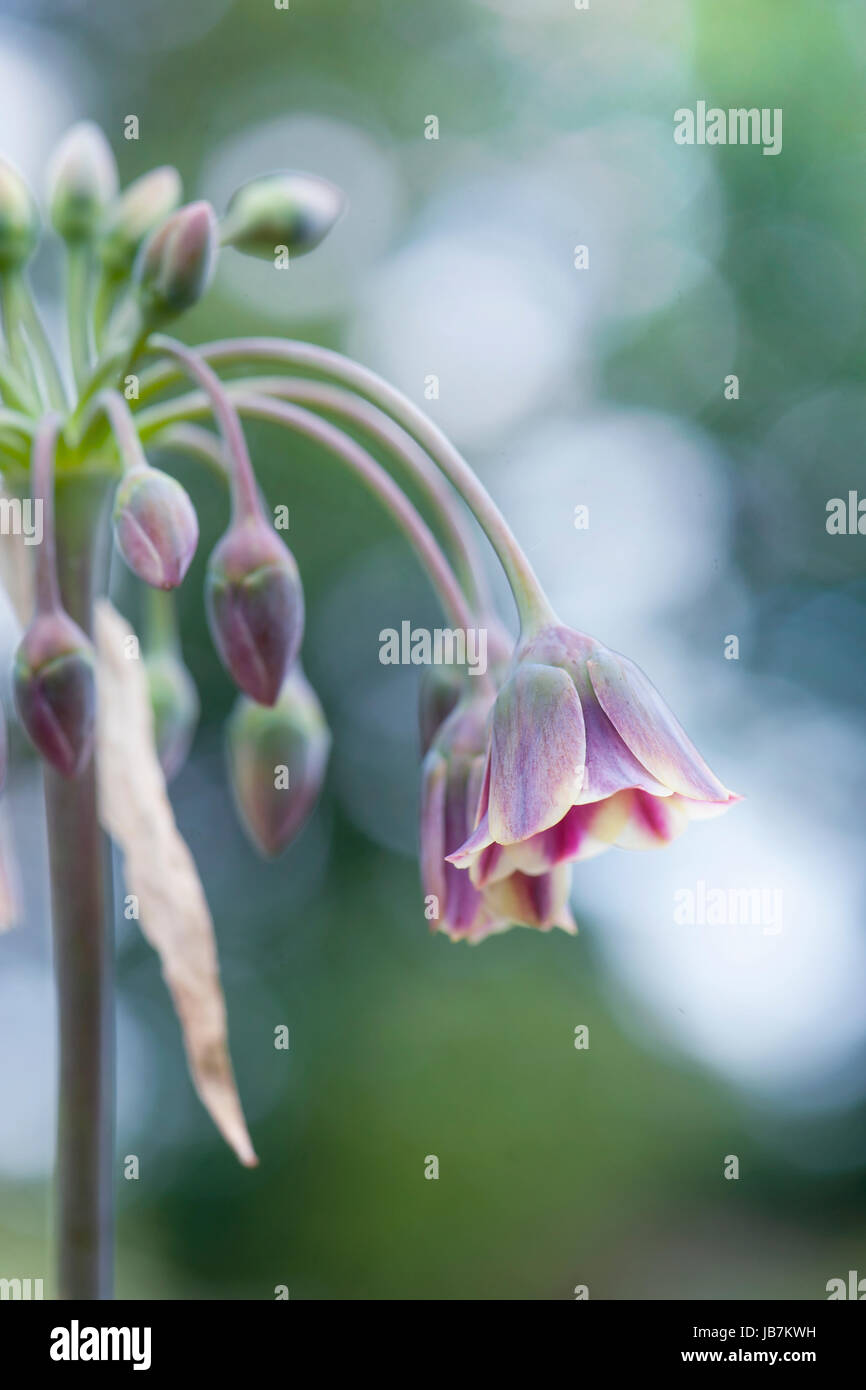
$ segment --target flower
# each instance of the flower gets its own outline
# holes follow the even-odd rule
[[[490,698],[467,695],[443,724],[424,760],[421,803],[421,876],[431,924],[454,940],[477,942],[517,924],[548,930],[557,925],[571,934],[577,931],[568,907],[570,871],[565,865],[531,876],[519,870],[501,877],[489,888],[479,889],[465,870],[455,866],[448,848],[461,846],[473,824],[484,775],[484,737]]]
[[[507,878],[516,870],[534,876],[572,860],[584,859],[611,846],[640,848],[669,843],[693,819],[721,812],[736,799],[709,769],[651,682],[634,663],[585,635],[551,623],[520,644],[511,673],[493,704],[481,793],[473,831],[448,859],[455,867],[467,869],[479,889]]]
[[[83,121],[71,128],[62,139],[53,156],[48,174],[48,198],[52,224],[61,237],[68,241],[86,240],[96,234],[105,211],[115,197],[117,186],[117,169],[113,153],[102,130],[91,121]]]

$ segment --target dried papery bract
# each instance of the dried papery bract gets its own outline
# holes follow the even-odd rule
[[[105,827],[123,853],[126,885],[138,901],[142,931],[157,951],[181,1024],[193,1079],[204,1104],[243,1164],[253,1167],[257,1162],[238,1098],[227,1047],[227,1027],[211,919],[205,895],[191,855],[176,827],[155,747],[147,681],[141,662],[127,659],[132,630],[105,599],[97,606],[96,623],[100,709],[98,759],[101,816]]]

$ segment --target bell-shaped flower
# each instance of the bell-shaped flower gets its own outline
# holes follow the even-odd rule
[[[494,883],[517,871],[537,875],[568,861],[586,858],[614,844],[634,848],[665,844],[681,832],[691,819],[717,813],[737,799],[713,774],[650,681],[634,663],[586,635],[552,624],[520,644],[512,671],[498,695],[491,715],[484,777],[474,830],[450,858],[455,867],[468,868],[477,887]]]
[[[484,740],[488,702],[481,697],[469,696],[456,707],[439,732],[424,760],[421,801],[421,872],[426,912],[432,926],[455,940],[479,941],[514,925],[525,925],[547,931],[556,925],[571,933],[577,931],[569,910],[570,869],[564,865],[532,877],[519,871],[504,875],[489,887],[477,888],[467,871],[453,864],[451,851],[461,845],[473,826],[484,776]]]

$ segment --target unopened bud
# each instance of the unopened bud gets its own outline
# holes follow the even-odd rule
[[[295,559],[262,517],[250,516],[232,525],[216,546],[209,560],[206,584],[206,604],[211,633],[221,659],[240,689],[261,705],[274,705],[285,677],[300,648],[304,619],[303,591]]]
[[[162,649],[145,655],[145,668],[148,679],[157,754],[167,781],[171,781],[185,763],[198,721],[200,709],[198,694],[190,673],[178,655],[171,650]]]
[[[422,674],[419,689],[418,711],[421,752],[425,755],[439,730],[459,702],[465,688],[466,683],[460,671],[451,666],[436,665],[426,668]]]
[[[116,543],[127,564],[142,581],[155,588],[168,589],[177,587],[185,576],[196,550],[199,532],[196,513],[185,489],[172,476],[146,465],[131,468],[118,486],[114,505],[113,520]]]
[[[48,193],[51,221],[57,232],[68,242],[93,238],[98,231],[105,211],[115,196],[117,188],[117,170],[112,150],[102,130],[94,123],[85,121],[75,125],[64,137],[54,154],[49,168]]]
[[[135,269],[139,298],[145,317],[154,324],[169,320],[187,310],[201,298],[207,289],[213,272],[217,247],[216,217],[209,203],[201,201],[184,206],[169,216],[150,236],[141,248]]]
[[[344,196],[338,188],[326,180],[306,173],[288,172],[261,177],[242,186],[233,195],[221,227],[221,240],[246,254],[272,260],[277,246],[286,246],[291,255],[298,256],[313,250],[325,237],[339,218],[345,206]]]
[[[303,826],[314,806],[322,786],[330,747],[330,734],[318,698],[297,664],[288,676],[273,707],[267,708],[241,697],[229,722],[227,746],[231,782],[238,812],[253,844],[266,856],[274,856],[285,848]]]
[[[180,175],[173,166],[161,166],[141,176],[126,188],[109,211],[105,220],[100,255],[106,270],[115,275],[125,275],[130,270],[141,243],[179,205],[182,189]]]
[[[25,182],[11,164],[0,158],[0,272],[13,269],[26,263],[35,248],[39,234],[39,217],[35,202]]]
[[[14,700],[23,726],[35,747],[47,762],[67,777],[76,777],[89,760],[93,747],[95,715],[95,687],[93,649],[85,634],[69,616],[58,610],[37,615],[25,633],[16,654],[13,677]]]

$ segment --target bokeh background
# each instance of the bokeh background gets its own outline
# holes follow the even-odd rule
[[[823,1298],[828,1279],[866,1268],[866,954],[863,834],[866,537],[827,535],[827,501],[866,486],[864,80],[866,20],[858,0],[611,1],[580,13],[566,0],[293,0],[285,12],[266,0],[1,0],[0,145],[38,185],[50,148],[71,120],[92,116],[109,132],[125,180],[163,161],[179,165],[188,195],[224,203],[237,182],[278,167],[310,168],[346,188],[351,209],[327,243],[284,275],[228,252],[208,300],[182,326],[190,340],[252,331],[306,337],[355,354],[424,405],[424,376],[438,374],[441,396],[427,407],[468,455],[514,524],[563,618],[637,659],[663,691],[716,771],[746,799],[720,820],[696,826],[665,853],[609,853],[575,871],[576,939],[517,930],[472,949],[427,933],[415,860],[417,671],[377,663],[380,628],[438,623],[437,608],[412,555],[380,512],[319,452],[262,426],[250,434],[268,499],[288,504],[309,607],[305,658],[336,739],[325,796],[302,837],[277,864],[259,862],[235,822],[221,746],[233,694],[206,637],[201,598],[203,559],[225,523],[225,500],[195,464],[173,460],[200,510],[204,543],[181,596],[185,653],[203,698],[201,731],[172,796],[214,909],[237,1075],[262,1166],[246,1173],[222,1145],[193,1094],[157,960],[130,924],[119,920],[119,1156],[139,1155],[141,1179],[119,1182],[118,1294],[141,1298],[272,1298],[276,1284],[305,1299],[570,1299],[579,1283],[596,1299]],[[51,1278],[48,1221],[54,1096],[53,1011],[38,773],[22,750],[5,811],[18,856],[26,922],[0,940],[0,1274]],[[783,152],[675,145],[672,112],[697,103],[783,108]],[[673,894],[699,884],[781,893],[781,927],[676,925]],[[56,318],[57,259],[48,251],[38,261],[39,287]],[[140,140],[122,139],[127,114],[140,116]],[[273,1049],[276,1025],[290,1027],[290,1052]],[[724,1179],[725,1156],[739,1156],[740,1179]],[[589,505],[590,529],[574,529],[577,505]],[[589,269],[573,268],[577,244],[589,246]],[[739,375],[739,400],[724,399],[728,374]],[[439,1181],[423,1178],[429,1154],[439,1156]],[[439,117],[439,140],[424,139],[426,116]],[[590,1028],[589,1050],[574,1049],[579,1024]]]

